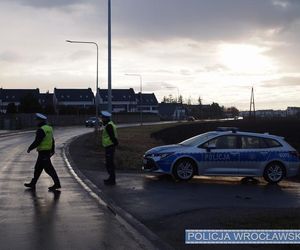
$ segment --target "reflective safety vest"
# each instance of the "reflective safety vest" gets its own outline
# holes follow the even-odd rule
[[[113,128],[115,138],[117,138],[117,132],[115,124],[111,121],[104,127],[102,135],[102,143],[103,147],[107,147],[112,145],[114,144],[111,139],[107,131],[106,126],[110,124]]]
[[[40,128],[44,131],[45,135],[45,136],[42,141],[37,148],[37,151],[47,151],[52,149],[53,143],[53,130],[51,126],[47,125],[44,125]]]

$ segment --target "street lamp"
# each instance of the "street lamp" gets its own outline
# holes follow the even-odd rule
[[[98,44],[96,42],[80,41],[66,40],[66,42],[71,43],[88,44],[92,44],[96,46],[97,52],[97,61],[96,78],[96,96],[95,100],[96,112],[97,124],[96,122],[95,128],[98,129],[98,122],[99,118],[98,109],[98,103],[99,105],[98,100],[99,97],[98,92],[98,69],[99,53]]]
[[[143,105],[142,100],[142,84],[143,80],[142,79],[142,75],[140,74],[126,74],[124,75],[130,76],[134,76],[139,77],[140,81],[140,124],[143,125],[142,112],[142,103]]]

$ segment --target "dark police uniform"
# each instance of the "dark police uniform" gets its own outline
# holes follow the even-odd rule
[[[115,175],[115,170],[114,159],[115,149],[118,144],[117,133],[116,127],[114,123],[110,120],[105,126],[103,130],[102,137],[102,144],[105,149],[106,168],[109,175],[109,178],[106,180],[104,180],[104,183],[110,185],[114,185],[115,183],[116,176]]]
[[[38,157],[35,165],[34,176],[30,183],[24,183],[25,187],[34,188],[43,170],[53,179],[54,183],[53,187],[49,187],[49,190],[53,190],[61,188],[60,182],[56,172],[51,162],[51,157],[55,151],[55,142],[53,136],[53,130],[51,126],[47,125],[45,121],[43,121],[39,124],[39,128],[36,133],[36,137],[33,143],[28,147],[28,153],[33,149],[37,148],[38,153]]]

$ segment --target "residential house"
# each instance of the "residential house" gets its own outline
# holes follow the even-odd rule
[[[29,95],[38,100],[39,100],[39,89],[5,89],[1,88],[0,91],[0,100],[1,98],[0,104],[1,104],[0,108],[0,112],[2,113],[6,113],[7,110],[7,106],[12,103],[16,106],[17,110],[18,110],[19,107],[22,99],[23,98]]]
[[[54,105],[54,94],[52,93],[47,92],[45,93],[40,93],[39,98],[39,102],[41,106],[44,113],[47,114],[54,114],[56,111],[56,107]]]
[[[154,93],[139,93],[134,96],[136,96],[137,104],[137,109],[140,113],[141,110],[143,113],[153,113],[158,114],[159,112],[159,106],[158,102]]]
[[[112,89],[112,112],[137,112],[137,102],[134,90],[132,88],[128,89]],[[108,106],[108,90],[106,89],[98,89],[99,97],[100,109],[102,110],[106,110]]]
[[[63,107],[70,107],[80,109],[87,109],[95,106],[95,98],[91,88],[85,89],[59,89],[55,88],[54,91],[53,101],[54,105],[58,110]]]
[[[300,107],[288,107],[287,110],[287,116],[291,117],[292,116],[300,116]]]
[[[162,120],[181,120],[186,119],[187,113],[185,108],[183,104],[179,103],[160,103],[159,106],[159,116],[160,116]]]
[[[48,93],[40,93],[39,97],[39,101],[43,109],[45,109],[45,108],[50,106],[54,106],[53,104],[54,102],[53,97],[54,99],[54,94],[52,93],[46,92]]]

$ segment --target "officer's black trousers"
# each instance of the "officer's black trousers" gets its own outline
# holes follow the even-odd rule
[[[35,185],[37,182],[43,170],[52,178],[55,184],[59,185],[60,183],[59,179],[55,170],[51,162],[51,152],[49,151],[40,151],[35,165],[34,176],[31,183]]]
[[[109,175],[109,179],[113,181],[115,180],[115,167],[114,162],[115,146],[110,146],[105,148],[105,153],[106,165],[107,171]]]

